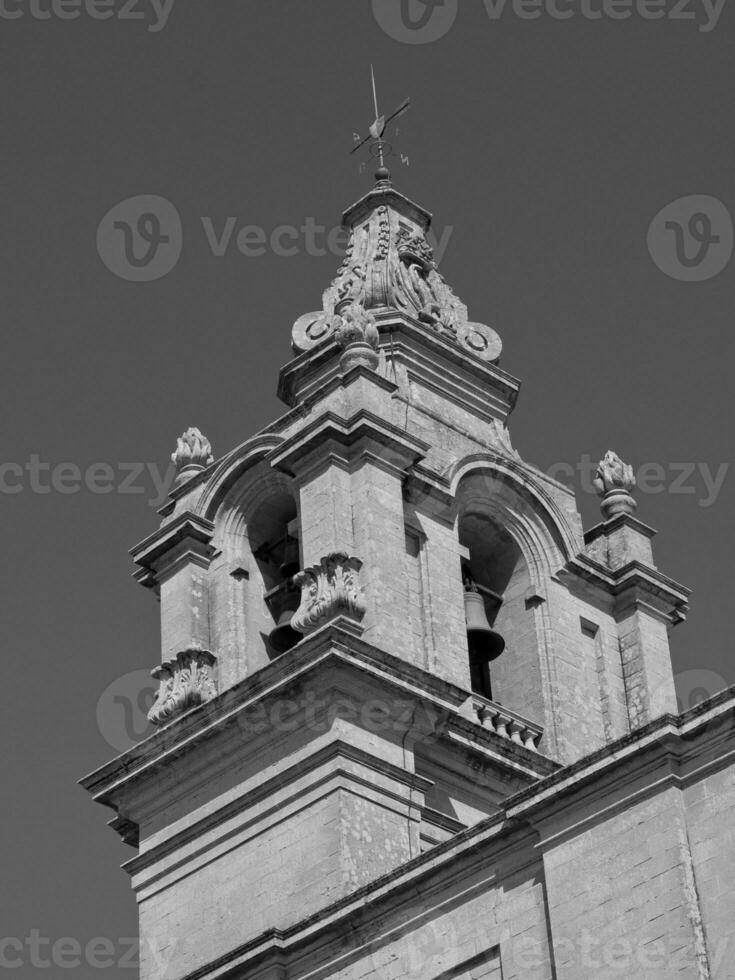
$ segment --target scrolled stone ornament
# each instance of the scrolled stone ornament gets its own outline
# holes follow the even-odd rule
[[[637,504],[632,495],[632,491],[636,484],[635,477],[631,466],[623,462],[615,452],[608,451],[598,465],[593,484],[598,493],[602,497],[601,510],[606,521],[620,514],[633,514],[637,508]]]
[[[361,560],[341,551],[324,556],[318,564],[305,569],[294,576],[293,582],[302,589],[301,602],[291,621],[292,628],[303,634],[309,634],[338,616],[345,616],[358,622],[364,617],[366,609],[362,597],[358,579],[358,574],[362,564]]]
[[[295,321],[292,330],[292,347],[295,353],[303,353],[327,341],[333,335],[340,318],[333,314],[323,311],[304,314]]]
[[[486,361],[493,363],[498,361],[502,352],[502,340],[494,329],[484,324],[472,322],[467,322],[458,327],[457,342],[476,356]]]

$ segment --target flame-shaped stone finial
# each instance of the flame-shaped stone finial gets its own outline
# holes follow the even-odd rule
[[[619,514],[633,514],[637,508],[636,502],[632,496],[632,491],[636,484],[635,478],[632,467],[621,460],[619,456],[613,451],[608,451],[598,465],[593,484],[602,498],[601,508],[604,518],[609,519]]]
[[[348,302],[337,308],[339,321],[335,329],[335,338],[344,350],[340,363],[343,371],[359,364],[372,368],[376,368],[379,360],[377,352],[379,344],[379,335],[374,316],[358,303]]]
[[[195,427],[189,427],[177,440],[177,447],[171,458],[177,470],[177,483],[190,478],[205,468],[213,462],[212,448],[208,439]]]

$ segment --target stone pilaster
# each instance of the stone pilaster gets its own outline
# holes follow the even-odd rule
[[[208,649],[210,645],[210,634],[207,572],[214,550],[211,544],[213,525],[208,521],[194,514],[184,513],[130,551],[139,569],[135,576],[142,584],[154,590],[161,600],[161,661],[167,661],[186,649]]]

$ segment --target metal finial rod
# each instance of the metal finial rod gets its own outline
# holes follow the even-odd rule
[[[374,69],[371,62],[371,75],[373,96],[375,115],[376,121],[379,117],[379,112],[375,80]]]

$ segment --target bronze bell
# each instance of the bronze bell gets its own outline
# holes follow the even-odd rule
[[[286,652],[303,639],[303,635],[291,627],[291,620],[300,604],[300,591],[293,581],[293,576],[298,570],[298,541],[290,539],[296,547],[295,551],[287,549],[280,570],[284,580],[281,584],[272,590],[267,600],[272,613],[276,621],[276,625],[269,635],[268,640],[273,651],[279,655]]]
[[[465,616],[469,650],[472,657],[480,661],[489,662],[498,658],[502,653],[505,647],[505,641],[502,636],[491,628],[487,618],[484,601],[479,592],[472,590],[466,590],[464,594]]]
[[[286,580],[290,580],[300,569],[300,564],[299,543],[297,539],[287,535],[285,539],[282,560],[279,567],[279,571],[282,577]]]
[[[280,654],[285,653],[299,642],[303,638],[302,634],[295,630],[291,625],[291,620],[295,612],[295,608],[285,609],[279,614],[277,624],[268,637],[269,643],[275,653]]]

